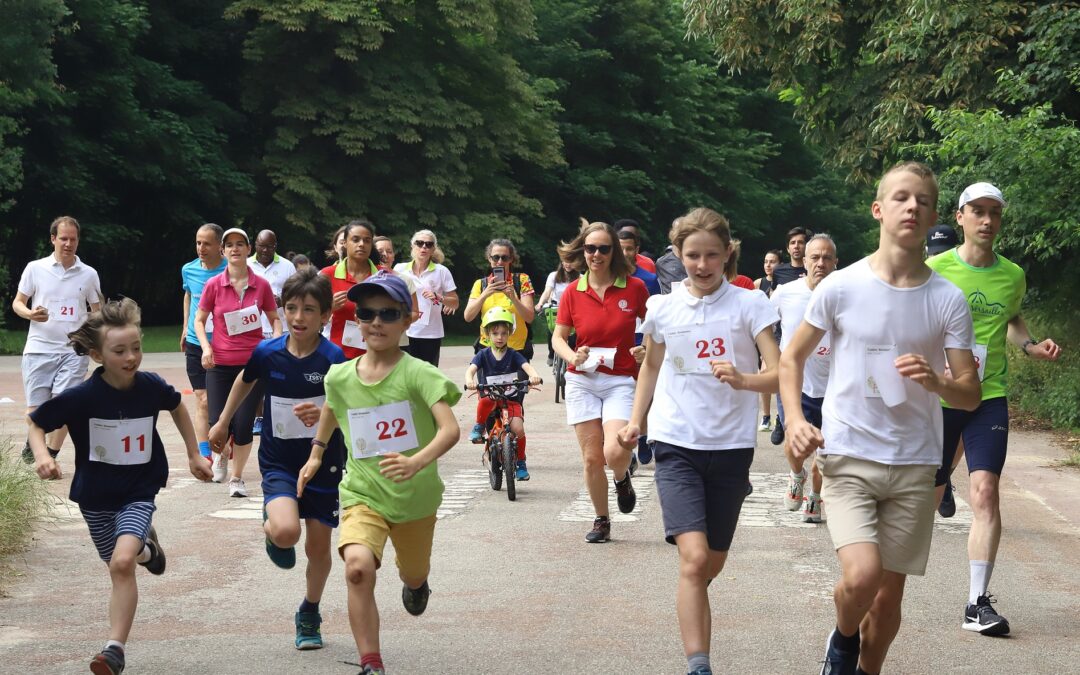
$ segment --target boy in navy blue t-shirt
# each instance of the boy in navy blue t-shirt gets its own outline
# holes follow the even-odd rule
[[[331,534],[338,524],[338,486],[344,465],[344,443],[339,430],[331,438],[320,468],[306,486],[301,498],[297,498],[297,479],[308,460],[325,396],[323,379],[331,365],[346,361],[342,350],[321,335],[321,327],[329,320],[333,294],[328,279],[312,269],[295,273],[284,284],[281,297],[288,334],[259,343],[234,386],[219,419],[209,433],[212,447],[224,446],[231,417],[258,381],[264,390],[263,428],[258,453],[263,490],[265,546],[270,559],[284,570],[296,566],[295,546],[300,537],[302,519],[306,525],[307,585],[304,599],[295,615],[295,647],[302,650],[322,648],[319,604],[331,566]]]
[[[477,352],[466,372],[466,387],[475,390],[478,374],[484,384],[510,383],[520,378],[521,372],[528,376],[530,385],[538,385],[542,382],[539,374],[521,354],[508,346],[509,336],[513,333],[515,317],[503,307],[492,307],[483,315],[481,328],[492,345]],[[526,481],[531,478],[526,465],[526,439],[523,424],[523,408],[524,392],[520,392],[508,402],[511,429],[517,439],[516,481]],[[497,405],[492,398],[480,396],[477,405],[476,423],[470,434],[470,442],[482,443],[486,422]]]

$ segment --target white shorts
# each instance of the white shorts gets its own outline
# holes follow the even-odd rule
[[[36,408],[55,396],[85,380],[89,362],[89,356],[80,356],[71,351],[66,353],[46,354],[24,354],[22,358],[22,370],[24,389],[28,407]]]
[[[629,420],[632,410],[635,388],[635,379],[629,376],[612,375],[604,373],[579,373],[567,372],[565,399],[568,425],[572,425],[599,418],[604,424],[610,420]]]

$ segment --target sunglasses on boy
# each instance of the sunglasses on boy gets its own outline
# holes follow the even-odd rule
[[[358,307],[356,313],[358,320],[362,323],[372,323],[377,316],[382,323],[393,323],[402,319],[403,313],[401,309],[393,308],[385,308],[377,310],[365,307]]]
[[[413,240],[413,245],[419,248],[429,249],[433,249],[435,247],[435,243],[433,241],[417,240]]]
[[[607,255],[611,253],[613,247],[610,244],[606,245],[599,245],[585,244],[583,248],[586,253],[591,254],[599,253],[602,255]]]

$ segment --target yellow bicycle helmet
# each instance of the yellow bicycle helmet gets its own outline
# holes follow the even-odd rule
[[[505,323],[509,324],[511,333],[516,329],[516,320],[514,314],[504,307],[492,307],[485,312],[482,318],[481,328],[486,330],[489,325],[496,323]]]

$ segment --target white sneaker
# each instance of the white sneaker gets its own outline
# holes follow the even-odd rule
[[[795,511],[799,509],[803,502],[803,492],[804,484],[807,478],[805,469],[801,475],[792,474],[789,470],[789,480],[787,492],[785,494],[785,502],[786,508],[790,511]]]
[[[804,501],[802,516],[802,521],[808,523],[822,523],[822,512],[821,514],[822,502],[820,496],[811,494]]]
[[[768,431],[771,429],[770,420],[769,416],[764,416],[762,421],[758,428],[758,431]]]
[[[248,496],[245,483],[242,479],[234,477],[229,480],[228,487],[230,497],[246,497]]]
[[[226,448],[219,453],[214,455],[212,464],[213,482],[220,483],[225,481],[227,473],[229,457],[229,452]]]

